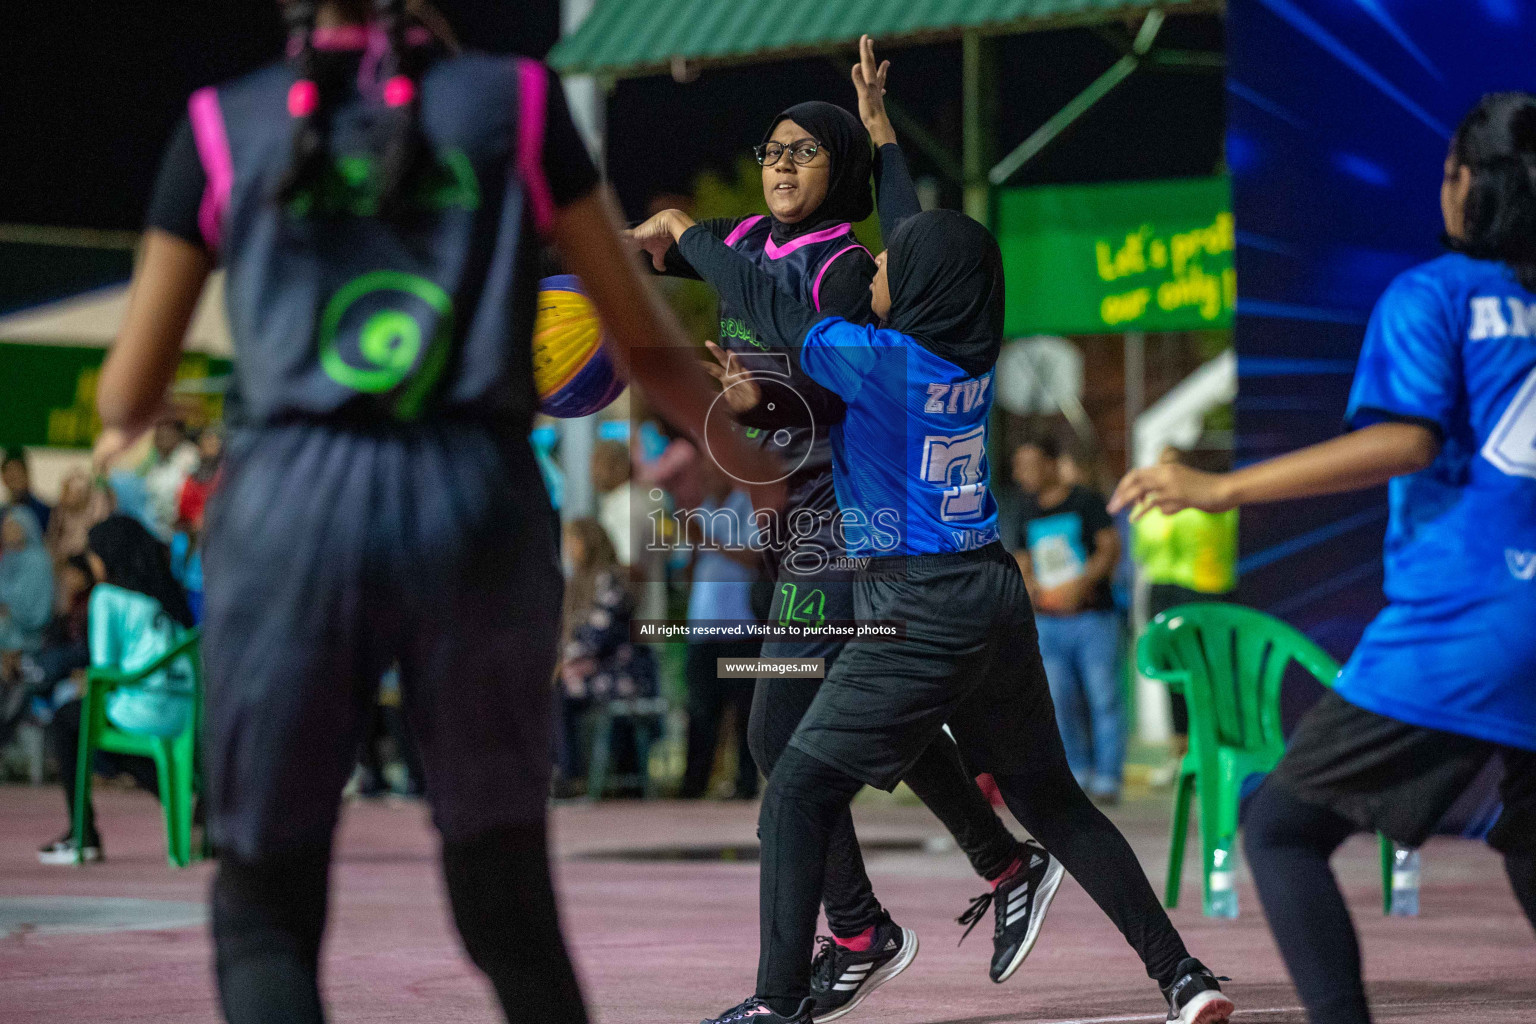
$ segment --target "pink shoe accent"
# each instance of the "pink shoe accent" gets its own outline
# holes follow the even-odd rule
[[[854,952],[864,952],[872,948],[874,940],[875,927],[871,926],[852,938],[845,938],[834,936],[834,939],[839,946]]]
[[[999,885],[1015,876],[1023,867],[1023,858],[1015,858],[1011,865],[1002,873],[990,882],[991,886],[995,892]]]

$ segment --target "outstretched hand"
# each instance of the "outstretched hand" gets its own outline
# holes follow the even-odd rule
[[[1213,513],[1226,511],[1236,506],[1226,492],[1225,475],[1201,472],[1174,462],[1132,470],[1122,478],[1109,502],[1109,511],[1114,514],[1127,507],[1132,507],[1132,520],[1139,519],[1151,507],[1169,515],[1187,508],[1194,508]]]
[[[713,341],[705,340],[705,346],[714,358],[714,362],[703,362],[704,369],[721,384],[723,397],[734,414],[740,414],[756,407],[761,400],[762,388],[749,373],[731,365],[728,354]]]
[[[666,209],[654,215],[635,227],[623,232],[625,238],[633,242],[650,256],[654,268],[660,273],[666,270],[665,255],[684,230],[695,222],[677,209]]]
[[[859,114],[875,145],[879,146],[896,142],[896,135],[886,112],[883,98],[886,90],[886,81],[890,65],[888,60],[876,64],[872,39],[867,34],[861,36],[859,43],[860,59],[852,68],[851,75],[858,97]]]

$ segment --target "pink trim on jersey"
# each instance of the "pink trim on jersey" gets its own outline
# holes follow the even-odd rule
[[[527,189],[529,204],[535,225],[541,235],[547,235],[553,224],[555,205],[543,165],[543,154],[548,86],[548,71],[540,62],[525,58],[517,58],[519,104],[517,169]]]
[[[732,230],[724,240],[724,245],[733,246],[748,234],[757,224],[766,218],[762,215],[755,215],[745,219]]]
[[[318,27],[311,33],[310,44],[314,49],[328,51],[365,50],[375,46],[382,50],[387,50],[387,40],[382,28],[378,26],[343,25]],[[424,45],[432,41],[432,33],[422,26],[413,26],[407,30],[406,39],[409,45]],[[298,55],[300,45],[295,39],[288,43],[287,52],[290,58]]]
[[[868,255],[868,250],[860,244],[856,243],[837,251],[823,263],[814,281],[812,294],[813,304],[817,311],[821,312],[821,303],[819,297],[819,288],[823,278],[831,264],[840,256],[856,249],[865,251]]]
[[[210,86],[198,90],[188,99],[189,114],[198,153],[207,179],[199,210],[199,228],[210,250],[217,251],[220,247],[223,216],[228,207],[234,178],[234,171],[225,124],[215,88]]]
[[[808,244],[829,240],[852,232],[852,226],[849,222],[795,238],[781,245],[777,245],[770,236],[765,247],[768,258],[778,259]]]

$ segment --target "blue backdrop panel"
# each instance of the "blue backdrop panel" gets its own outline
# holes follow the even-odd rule
[[[1237,460],[1245,464],[1338,434],[1353,371],[1369,310],[1394,275],[1441,252],[1438,192],[1448,139],[1464,113],[1487,91],[1536,88],[1536,5],[1526,0],[1228,0],[1228,156],[1237,229],[1239,397],[1236,404]],[[1384,490],[1245,510],[1241,523],[1241,599],[1296,623],[1342,659],[1381,603],[1381,544],[1385,521]]]

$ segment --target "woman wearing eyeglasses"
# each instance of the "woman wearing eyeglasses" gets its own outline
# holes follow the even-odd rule
[[[853,225],[871,216],[871,138],[858,117],[836,105],[814,101],[791,106],[776,117],[762,143],[755,147],[768,214],[697,222],[771,276],[785,292],[822,313],[858,323],[872,322],[870,285],[877,271],[874,259],[853,235]],[[809,626],[853,622],[852,572],[839,563],[846,549],[846,528],[839,520],[828,428],[844,418],[843,402],[781,356],[767,352],[743,312],[722,301],[718,346],[710,344],[731,414],[765,447],[779,455],[790,470],[781,530],[764,554],[775,581],[770,623]],[[815,1019],[822,1023],[842,1016],[909,964],[917,949],[916,934],[893,923],[872,892],[849,816],[844,814],[829,845],[823,897],[833,941],[822,944],[814,972]],[[954,835],[979,875],[991,881],[1018,873],[1017,865],[1048,862],[1044,851],[1031,843],[1028,851],[1005,828],[962,765],[954,742],[945,733],[903,779]],[[822,681],[768,676],[757,679],[749,727],[751,754],[761,770],[769,775]],[[698,278],[673,243],[667,210],[629,231],[661,274]],[[767,640],[760,651],[763,658],[820,659],[827,671],[843,649],[839,640]],[[995,936],[992,979],[1004,981],[1027,952],[1026,927],[1018,923]],[[881,187],[912,189],[903,173]]]

